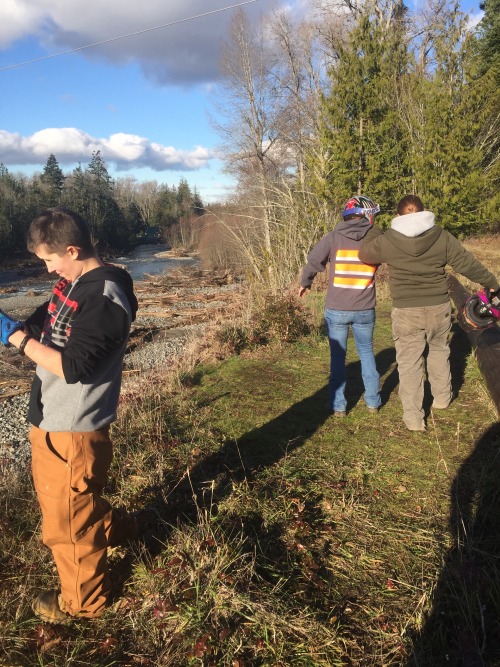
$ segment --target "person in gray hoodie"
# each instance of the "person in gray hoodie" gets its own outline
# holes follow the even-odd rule
[[[358,255],[363,262],[387,263],[389,271],[389,282],[393,306],[391,315],[399,377],[399,394],[403,408],[403,421],[410,431],[424,431],[425,427],[423,404],[424,384],[425,349],[428,348],[426,361],[427,373],[433,397],[432,409],[446,409],[452,400],[452,394],[448,338],[451,327],[451,309],[445,268],[448,264],[457,272],[495,292],[500,288],[497,278],[455,239],[452,235],[435,224],[435,215],[424,209],[423,201],[415,195],[407,195],[400,200],[397,207],[398,216],[392,220],[391,228],[384,233],[377,227],[373,227],[363,240]]]
[[[96,254],[88,225],[77,213],[63,208],[52,208],[46,210],[32,222],[28,234],[28,249],[46,264],[48,272],[58,274],[50,300],[41,306],[23,323],[14,323],[15,330],[6,340],[37,364],[31,391],[28,420],[31,424],[32,469],[35,488],[42,513],[42,540],[51,550],[59,576],[60,588],[43,591],[34,599],[32,609],[41,620],[51,623],[65,623],[77,618],[93,619],[101,615],[110,601],[111,584],[106,548],[121,544],[137,536],[137,519],[120,508],[113,508],[102,494],[112,459],[112,444],[109,433],[111,423],[115,420],[121,385],[122,364],[128,341],[130,328],[138,307],[130,275],[124,269],[103,263]]]
[[[369,412],[376,413],[381,405],[379,374],[377,370],[373,350],[373,334],[375,323],[375,289],[374,278],[377,266],[363,263],[359,258],[358,253],[362,241],[373,225],[374,219],[380,208],[369,198],[361,195],[352,197],[346,203],[342,212],[342,220],[309,252],[307,264],[303,271],[298,296],[302,297],[311,286],[316,274],[323,271],[329,262],[329,276],[324,315],[330,344],[330,407],[336,417],[346,417],[347,402],[345,396],[346,379],[345,362],[349,329],[352,329],[357,351],[360,358],[362,375],[365,391],[364,398]]]

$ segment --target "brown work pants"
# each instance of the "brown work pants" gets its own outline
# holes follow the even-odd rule
[[[448,339],[451,327],[451,306],[449,302],[442,304],[422,307],[392,308],[392,326],[399,377],[399,395],[403,408],[403,419],[408,428],[418,428],[424,426],[424,412],[423,407],[425,366],[434,401],[433,405],[443,408],[447,407],[451,400],[452,394]],[[425,365],[424,355],[426,345],[428,349]]]
[[[109,435],[109,427],[93,432],[46,432],[32,425],[30,436],[32,451],[32,468],[35,487],[42,513],[42,540],[52,551],[61,583],[61,594],[65,610],[74,615],[96,617],[101,614],[108,601],[110,593],[110,583],[107,565],[107,547],[122,543],[132,528],[132,518],[121,510],[114,510],[101,495],[112,459],[112,447]]]

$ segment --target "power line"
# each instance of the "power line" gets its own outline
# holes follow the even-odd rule
[[[134,32],[129,34],[116,37],[79,47],[48,55],[34,59],[10,65],[4,67],[0,67],[0,72],[49,59],[99,46],[123,39],[139,35],[156,30],[176,25],[200,18],[232,9],[251,3],[257,2],[259,0],[245,0],[236,4],[207,12],[168,23]]]

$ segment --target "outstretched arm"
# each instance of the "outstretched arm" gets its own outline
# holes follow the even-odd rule
[[[303,270],[300,283],[301,285],[297,296],[302,297],[306,290],[310,288],[317,273],[324,271],[329,260],[330,256],[332,239],[331,234],[328,234],[320,240],[308,254],[308,261]]]
[[[378,226],[374,226],[368,231],[361,244],[358,255],[361,261],[367,264],[380,264],[385,261],[382,246],[382,240],[383,232]]]
[[[497,278],[482,264],[477,260],[471,252],[467,251],[455,237],[447,232],[447,263],[457,272],[471,280],[494,292],[500,289],[500,284]]]

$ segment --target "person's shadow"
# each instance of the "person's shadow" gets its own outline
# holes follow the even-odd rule
[[[163,477],[156,486],[143,489],[142,495],[149,500],[141,518],[143,532],[142,545],[152,558],[161,552],[174,527],[196,523],[200,511],[209,510],[213,516],[217,513],[218,505],[232,494],[234,488],[243,481],[251,487],[260,471],[271,467],[303,445],[333,414],[328,407],[329,385],[324,385],[314,393],[295,403],[283,412],[265,423],[244,433],[238,440],[221,438],[222,444],[218,450],[201,458],[189,467],[164,470]],[[269,539],[262,517],[255,513],[251,518],[245,517],[244,525],[240,523],[249,542],[273,545],[273,553],[266,555],[276,562],[287,552],[282,543],[280,530],[273,526],[273,539]],[[348,403],[352,408],[362,398],[363,388],[359,362],[351,362],[346,367],[348,382],[347,391]],[[112,567],[113,597],[119,596],[125,582],[130,576],[135,555],[131,552]],[[388,372],[394,362],[394,349],[388,348],[379,352],[376,356],[377,367],[381,376]],[[318,513],[319,503],[308,503],[305,509],[309,520],[316,524],[322,520]],[[395,386],[391,380],[388,384],[384,383],[384,395],[387,401],[391,388]],[[228,393],[222,391],[220,396],[210,400],[215,401]],[[329,373],[326,366],[325,377]]]
[[[251,429],[237,440],[221,438],[222,444],[218,450],[201,458],[188,469],[165,470],[162,481],[157,487],[144,490],[144,497],[148,497],[160,519],[149,530],[147,550],[152,556],[160,552],[171,531],[173,526],[196,522],[199,509],[209,507],[211,512],[217,512],[217,506],[229,496],[237,484],[244,481],[251,486],[261,470],[271,467],[303,445],[324,423],[332,414],[328,406],[329,391],[326,385],[311,395],[292,405],[286,410],[261,426]],[[381,386],[382,405],[386,404],[398,384],[394,347],[380,350],[376,355],[376,365],[382,379]],[[361,401],[364,389],[361,374],[361,366],[359,360],[346,364],[346,395],[349,412]],[[454,374],[457,388],[462,384],[467,341],[460,334],[454,335],[451,343],[454,362]],[[263,535],[263,521],[256,515],[245,527],[258,537]],[[277,547],[277,557],[285,551],[280,548],[280,536],[276,533],[274,542]],[[123,569],[130,572],[131,562],[123,563]],[[211,400],[216,401],[226,392]],[[328,376],[327,366],[324,377]]]
[[[209,487],[213,503],[217,504],[231,492],[232,485],[245,479],[248,483],[260,469],[271,466],[304,444],[321,426],[332,413],[328,408],[328,386],[324,386],[313,394],[296,403],[279,415],[264,424],[245,433],[238,441],[226,440],[219,450],[201,460],[190,470],[189,478],[180,483],[166,472],[163,489],[172,489],[166,507],[169,521],[176,520],[183,514],[190,515],[195,508],[192,500]],[[466,358],[471,349],[465,333],[455,324],[452,329],[451,347],[451,364],[453,387],[456,393],[463,384]],[[382,405],[386,404],[398,384],[394,347],[381,349],[376,355],[376,367],[382,379],[381,392]],[[362,400],[364,390],[360,360],[346,364],[346,393],[348,413]]]
[[[472,454],[464,461],[452,483],[449,529],[454,541],[446,557],[433,597],[433,606],[422,629],[412,637],[413,649],[406,667],[491,667],[500,665],[500,423],[495,423],[481,435]]]
[[[466,334],[461,328],[457,322],[454,322],[451,329],[450,352],[450,363],[452,379],[452,391],[456,396],[464,383],[465,376],[465,372],[467,361],[472,349],[470,342]]]
[[[218,450],[201,458],[183,471],[167,469],[158,485],[143,490],[143,495],[149,499],[149,504],[143,511],[143,547],[151,558],[160,554],[175,527],[195,524],[202,514],[216,515],[221,502],[230,497],[236,487],[243,482],[251,488],[261,471],[270,468],[302,446],[333,415],[328,406],[329,389],[327,384],[312,394],[292,405],[285,411],[263,424],[244,433],[238,440],[221,438],[222,444]],[[272,562],[275,571],[283,567],[293,595],[304,595],[304,602],[327,617],[332,611],[329,599],[316,585],[319,581],[329,582],[333,575],[327,569],[314,570],[308,562],[302,563],[297,573],[297,581],[302,580],[301,571],[306,569],[311,585],[309,591],[293,589],[294,576],[290,577],[290,556],[281,525],[269,525],[256,507],[247,511],[244,517],[233,517],[236,524],[228,526],[241,532],[247,548],[251,551],[257,549],[260,556],[256,565],[260,576],[266,577],[266,568],[261,568],[259,563]],[[310,493],[301,505],[300,524],[306,526],[317,526],[330,523],[322,514],[320,498]],[[135,556],[133,550],[112,567],[113,597],[120,597],[124,584],[131,574]],[[348,401],[352,407],[360,400],[363,390],[359,361],[347,364],[348,386]],[[385,374],[394,362],[394,351],[386,348],[376,355],[377,366],[381,375]],[[224,390],[218,397],[212,398],[211,403],[228,395]],[[271,482],[265,482],[270,484],[269,493],[275,493]],[[224,524],[233,519],[224,516]],[[332,429],[337,426],[332,418]],[[342,601],[337,611],[341,613]],[[149,525],[148,512],[152,515]]]
[[[209,491],[212,506],[224,500],[232,491],[233,485],[245,480],[250,485],[258,471],[274,465],[283,458],[303,446],[332,414],[328,407],[328,384],[311,395],[293,404],[286,410],[266,423],[247,432],[237,440],[226,440],[219,450],[205,457],[189,470],[189,476],[180,482],[167,472],[163,482],[163,490],[167,490],[168,500],[164,508],[167,520],[171,522],[192,517],[200,498]],[[348,404],[352,407],[359,402],[364,391],[360,371],[360,363],[358,361],[347,364],[347,392]],[[377,367],[383,376],[394,362],[394,352],[392,348],[382,350],[376,356]],[[396,385],[384,383],[384,397],[388,399],[388,392]]]

